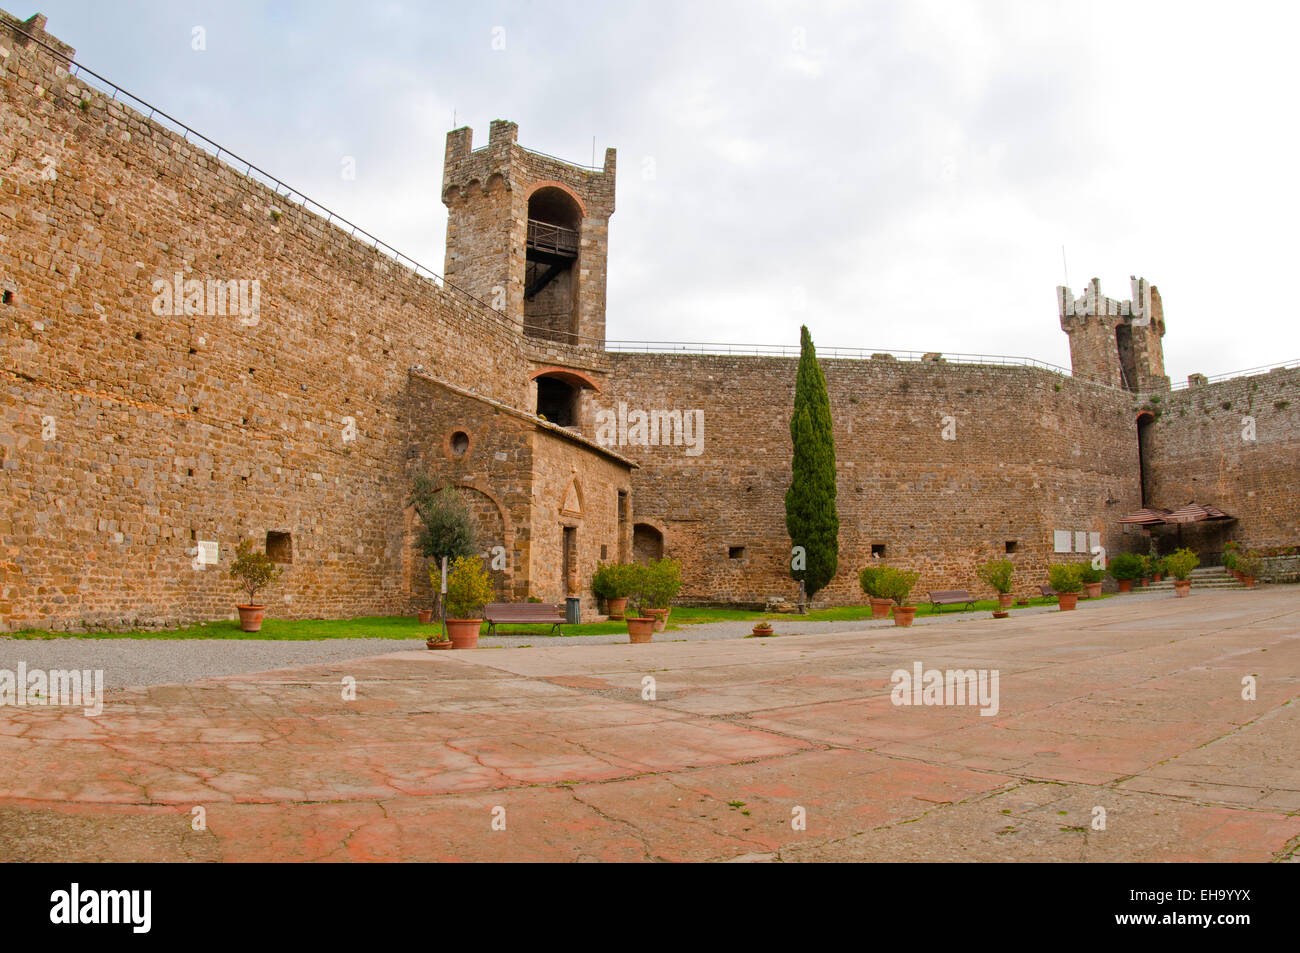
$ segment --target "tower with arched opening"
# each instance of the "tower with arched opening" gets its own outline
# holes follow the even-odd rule
[[[517,124],[499,120],[492,123],[487,147],[472,149],[472,129],[465,127],[448,132],[442,196],[449,212],[444,273],[448,281],[512,319],[527,338],[583,350],[604,349],[608,222],[614,210],[616,152],[607,148],[602,168],[589,168],[525,149],[517,143]]]

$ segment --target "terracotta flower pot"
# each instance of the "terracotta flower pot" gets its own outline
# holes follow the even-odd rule
[[[446,625],[453,649],[472,649],[477,647],[482,619],[447,619]]]
[[[1175,592],[1177,597],[1188,597],[1191,585],[1191,580],[1175,580],[1174,583]]]
[[[1241,580],[1246,588],[1254,588],[1256,581],[1255,577],[1243,576],[1242,575]]]
[[[430,624],[432,620],[433,610],[431,609],[419,610],[418,616],[420,624],[425,625]]]
[[[1000,609],[1009,609],[1014,603],[1015,599],[1013,593],[998,593],[998,603]]]
[[[1159,583],[1162,579],[1163,573],[1156,573],[1153,577],[1153,581]]]
[[[872,615],[872,619],[884,619],[889,617],[891,607],[893,605],[892,600],[875,598],[869,598]]]
[[[237,605],[237,610],[239,614],[241,630],[245,632],[257,632],[261,629],[265,613],[265,605]]]
[[[1009,617],[1009,612],[1002,608],[992,611],[993,618],[998,619],[1004,619]]]
[[[442,640],[426,639],[426,647],[431,650],[449,650],[454,648],[454,643],[449,639]]]
[[[1140,583],[1141,587],[1148,587],[1150,584],[1150,578],[1143,576]]]
[[[669,609],[647,609],[646,614],[654,619],[654,631],[659,632],[665,631],[667,617],[669,613]]]
[[[1068,611],[1075,610],[1077,605],[1078,597],[1078,593],[1059,593],[1058,598],[1061,611]]]
[[[1101,597],[1102,587],[1102,583],[1098,582],[1096,583],[1085,583],[1084,587],[1086,594],[1086,598],[1093,599]]]
[[[766,637],[774,635],[774,628],[769,624],[758,624],[753,627],[752,631],[752,635],[756,637]]]
[[[647,643],[651,642],[654,630],[655,620],[651,618],[634,618],[630,617],[625,619],[629,633],[629,640],[631,644]]]
[[[895,626],[911,626],[913,622],[917,608],[916,606],[899,606],[895,605],[892,609]]]
[[[1124,593],[1131,592],[1133,583],[1133,581],[1128,579],[1117,580],[1119,592]]]
[[[612,598],[607,600],[608,611],[609,619],[613,621],[623,621],[627,602],[626,596],[622,598]]]

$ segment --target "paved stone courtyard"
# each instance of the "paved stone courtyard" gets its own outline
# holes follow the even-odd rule
[[[1300,704],[1300,589],[1275,587],[1253,592],[1200,592],[1187,599],[1110,600],[1081,612],[777,638],[620,645],[571,644],[476,652],[406,652],[112,692],[97,719],[76,709],[0,708],[0,860],[1063,860],[1294,860],[1300,843]],[[918,663],[926,668],[999,670],[999,712],[987,718],[974,706],[894,706],[889,675]],[[1244,676],[1256,676],[1257,700],[1242,700]],[[347,677],[356,679],[356,701],[341,698]],[[642,698],[645,676],[655,678],[655,700]],[[1093,829],[1098,807],[1105,810],[1105,830]]]

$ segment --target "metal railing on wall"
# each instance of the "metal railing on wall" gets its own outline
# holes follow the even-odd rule
[[[413,273],[426,279],[482,309],[487,317],[515,327],[507,315],[476,296],[446,280],[444,276],[401,252],[358,225],[223,146],[157,107],[130,92],[42,40],[14,27],[14,31],[21,34],[66,64],[69,74],[102,93],[109,95],[111,100],[137,104],[139,112],[151,121],[180,135],[183,141],[200,147],[238,172],[237,163],[246,166],[242,174],[249,179],[271,189],[275,195],[315,213],[326,222],[411,269]]]
[[[1237,378],[1261,375],[1277,370],[1300,368],[1300,359],[1280,363],[1278,364],[1260,366],[1221,374],[1204,378],[1204,384],[1211,384]],[[1189,381],[1182,381],[1171,384],[1171,389],[1178,390],[1201,385],[1201,380],[1194,385]]]
[[[272,190],[274,194],[315,213],[325,221],[411,269],[413,273],[462,298],[483,312],[483,316],[514,329],[519,326],[507,315],[371,233],[162,110],[130,92],[37,37],[13,26],[14,30],[67,65],[68,73],[116,101],[123,97],[138,105],[147,119],[180,134],[183,141],[202,147],[220,161],[244,164],[243,176]],[[716,355],[798,357],[798,345],[728,344],[618,340],[612,341],[565,332],[568,343],[620,353],[672,353]],[[1069,369],[1035,359],[1017,356],[950,353],[938,355],[943,363],[1034,367],[1075,379]],[[818,347],[819,358],[865,360],[885,353],[901,361],[922,361],[933,352],[866,348]],[[1300,359],[1281,364],[1230,372],[1205,379],[1208,383],[1265,373],[1275,369],[1300,367]],[[1172,389],[1187,389],[1189,382],[1172,383]],[[524,150],[559,161],[568,161],[532,150]],[[1104,384],[1084,381],[1107,389],[1124,390]],[[601,167],[579,166],[596,172]]]
[[[1034,367],[1066,376],[1073,376],[1066,368],[1036,359],[1017,356],[942,352],[856,347],[817,346],[816,352],[819,359],[868,360],[874,358],[892,358],[899,361]],[[613,352],[784,357],[796,358],[801,354],[799,345],[783,345],[613,340],[606,342],[606,349]]]

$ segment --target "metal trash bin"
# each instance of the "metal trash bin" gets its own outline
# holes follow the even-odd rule
[[[580,597],[566,597],[566,624],[580,624]]]

